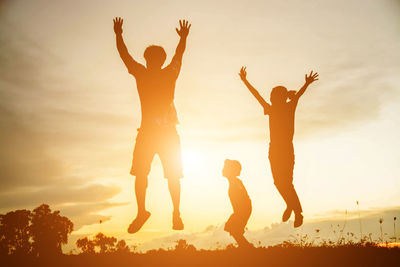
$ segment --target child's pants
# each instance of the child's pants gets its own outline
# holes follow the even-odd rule
[[[269,155],[269,159],[271,167],[272,174],[274,179],[274,183],[276,187],[286,203],[288,208],[293,209],[295,213],[302,213],[302,208],[298,196],[294,188],[293,183],[293,171],[295,160],[293,148],[293,144],[287,145],[272,146],[270,143]]]

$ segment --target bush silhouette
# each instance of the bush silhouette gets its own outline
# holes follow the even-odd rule
[[[85,238],[78,239],[76,242],[76,246],[83,251],[82,252],[82,253],[87,254],[91,254],[95,253],[95,242],[91,240],[88,239],[88,237],[83,237]]]
[[[81,249],[83,254],[92,254],[96,253],[96,249],[101,254],[105,253],[118,252],[130,252],[129,248],[124,240],[119,240],[118,243],[116,238],[111,236],[111,237],[107,236],[100,232],[96,234],[92,240],[87,237],[81,238],[76,241],[76,244],[79,249]]]

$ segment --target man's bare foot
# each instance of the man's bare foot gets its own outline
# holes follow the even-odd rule
[[[151,213],[147,211],[143,212],[141,212],[137,214],[137,216],[129,226],[128,229],[128,233],[133,234],[137,232],[141,229],[144,224],[148,219],[150,217]]]
[[[288,208],[284,211],[284,212],[282,216],[282,222],[284,222],[288,221],[291,215],[292,211],[292,209]]]
[[[175,230],[182,230],[184,229],[184,225],[181,218],[179,213],[177,214],[173,214],[173,225],[172,229]]]
[[[303,223],[303,215],[300,213],[299,213],[295,214],[295,216],[294,227],[296,228],[302,225]]]

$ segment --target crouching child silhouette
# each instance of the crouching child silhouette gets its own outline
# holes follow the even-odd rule
[[[240,77],[250,91],[262,106],[264,110],[264,115],[269,115],[270,140],[269,151],[269,159],[275,186],[283,198],[286,203],[287,207],[282,216],[282,221],[286,223],[294,210],[295,216],[294,227],[300,227],[303,223],[302,208],[297,194],[293,184],[293,172],[295,160],[293,144],[295,113],[298,101],[310,84],[318,79],[318,73],[311,72],[309,75],[305,75],[305,83],[299,91],[288,91],[284,86],[278,86],[273,88],[270,95],[271,105],[267,103],[254,87],[247,81],[246,67],[242,67],[239,74]]]
[[[239,176],[241,171],[241,165],[238,161],[226,159],[224,163],[223,171],[222,172],[223,176],[227,178],[229,183],[229,189],[228,193],[232,206],[233,210],[233,214],[229,218],[225,225],[224,230],[230,233],[230,234],[236,241],[240,247],[245,248],[253,247],[253,245],[247,241],[247,240],[244,236],[245,227],[251,214],[252,208],[251,201],[247,192],[241,180],[236,176]]]

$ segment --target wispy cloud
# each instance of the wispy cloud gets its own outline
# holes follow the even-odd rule
[[[61,209],[63,214],[73,220],[76,230],[85,225],[110,220],[111,216],[99,215],[98,212],[108,208],[124,205],[128,203],[112,203],[107,201],[121,192],[120,187],[113,185],[96,184],[91,177],[84,177],[80,174],[72,171],[69,163],[50,151],[65,149],[65,137],[61,133],[55,122],[60,121],[82,121],[80,115],[71,111],[67,112],[60,109],[51,108],[51,103],[58,100],[65,91],[50,91],[45,81],[52,82],[60,77],[53,75],[49,67],[54,66],[58,67],[58,59],[27,38],[17,29],[3,21],[0,21],[0,28],[2,32],[0,43],[0,57],[2,61],[0,68],[0,140],[1,144],[0,155],[0,192],[1,212],[24,208],[31,209],[43,203],[50,204],[52,209]],[[98,121],[107,118],[107,114],[98,114],[94,116],[88,113],[86,121]],[[52,146],[50,140],[58,137],[58,147]],[[116,118],[110,114],[109,123],[115,122]],[[63,127],[72,127],[65,123]]]

